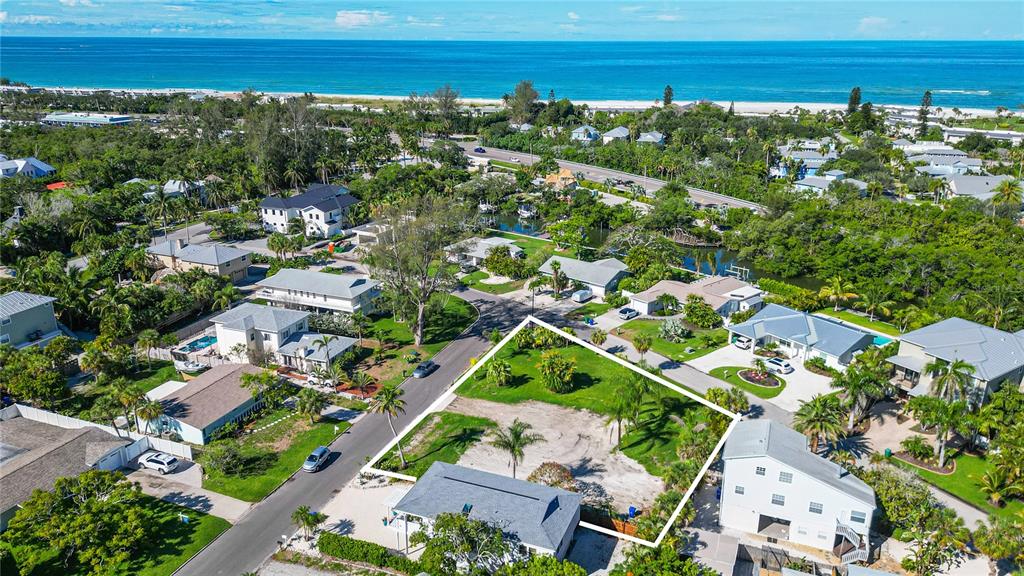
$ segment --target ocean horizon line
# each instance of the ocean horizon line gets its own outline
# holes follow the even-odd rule
[[[369,38],[325,38],[249,36],[196,36],[116,35],[112,36],[92,35],[29,35],[16,33],[2,35],[9,38],[52,40],[92,39],[103,40],[116,40],[121,39],[162,41],[171,40],[199,40],[250,41],[255,40],[289,42],[335,42],[358,43],[439,43],[522,44],[579,44],[583,43],[606,44],[799,44],[808,43],[831,44],[877,44],[881,43],[902,44],[950,44],[954,43],[971,44],[1024,44],[1024,39],[903,39],[899,38],[796,39],[775,40],[767,39],[635,39],[628,40],[614,39],[609,40],[576,38],[553,39],[404,39]]]

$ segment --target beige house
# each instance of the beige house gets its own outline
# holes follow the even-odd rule
[[[725,319],[737,312],[744,311],[752,308],[756,310],[763,306],[762,291],[746,282],[733,277],[707,276],[690,283],[670,280],[663,280],[646,290],[630,296],[630,307],[644,314],[652,314],[663,307],[658,300],[659,296],[667,294],[676,298],[680,305],[684,305],[691,294],[700,296]]]
[[[146,251],[164,267],[177,271],[183,271],[198,268],[212,274],[229,277],[233,284],[246,278],[250,261],[250,252],[222,244],[211,244],[199,245],[187,244],[182,238],[147,247]]]
[[[54,314],[53,305],[55,299],[51,297],[16,291],[11,291],[0,296],[0,344],[8,344],[18,349],[33,345],[43,347],[61,333]]]
[[[543,182],[557,191],[571,190],[576,188],[578,183],[572,172],[566,168],[561,168],[555,173],[546,175]]]

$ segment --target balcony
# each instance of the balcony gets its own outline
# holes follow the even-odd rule
[[[837,521],[836,531],[836,535],[840,541],[833,549],[833,554],[841,559],[842,564],[847,564],[860,561],[867,561],[870,555],[869,544],[867,537],[862,536],[852,528],[842,523]]]

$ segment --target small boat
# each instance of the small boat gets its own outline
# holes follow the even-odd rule
[[[174,366],[176,370],[186,373],[196,373],[206,369],[207,366],[197,362],[189,360],[174,360]]]
[[[536,217],[537,212],[532,206],[528,205],[520,205],[518,208],[517,213],[520,218],[528,219]]]

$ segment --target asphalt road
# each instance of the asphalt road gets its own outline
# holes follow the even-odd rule
[[[283,536],[295,532],[289,517],[298,506],[307,505],[314,510],[320,509],[349,481],[356,476],[368,456],[373,456],[393,438],[385,416],[369,413],[332,444],[333,459],[326,468],[315,474],[297,473],[266,499],[256,505],[238,522],[207,548],[178,570],[176,574],[191,576],[238,576],[244,572],[256,570],[268,556],[275,552]],[[530,311],[529,307],[514,301],[472,290],[464,290],[456,295],[477,307],[479,314],[477,322],[464,334],[452,342],[433,358],[440,367],[427,378],[418,380],[409,379],[402,384],[407,412],[396,419],[395,426],[400,430],[406,426],[443,393],[468,367],[468,358],[480,356],[490,345],[486,335],[495,328],[506,332],[518,324]]]
[[[668,183],[663,180],[601,167],[573,162],[558,160],[558,165],[572,171],[584,173],[587,179],[601,183],[608,179],[632,180],[646,190],[649,196]],[[709,204],[724,205],[737,208],[746,208],[764,213],[765,208],[760,204],[697,188],[687,187],[690,195],[694,201],[703,205]],[[512,162],[512,158],[516,158],[519,163],[528,165],[539,160],[539,156],[521,152],[485,147],[485,153],[479,153],[472,151],[481,144],[475,141],[459,143],[468,155],[481,158],[494,159],[506,162]]]

